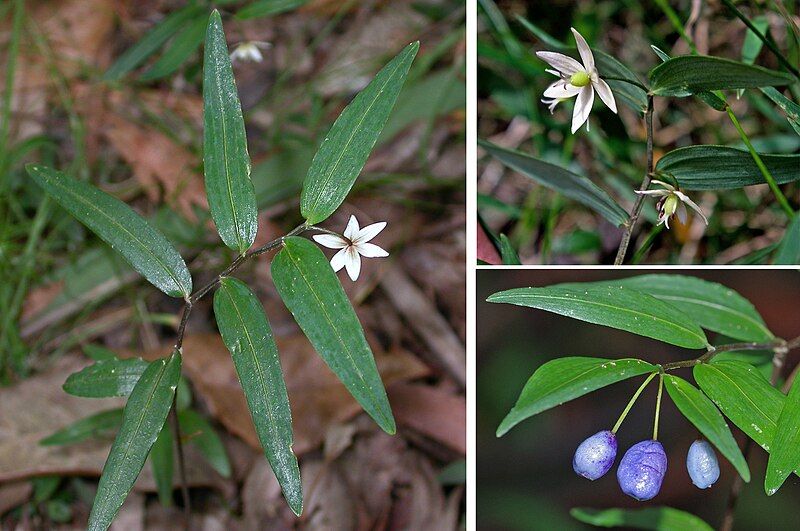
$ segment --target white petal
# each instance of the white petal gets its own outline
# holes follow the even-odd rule
[[[374,244],[368,243],[362,243],[357,246],[357,251],[363,256],[367,258],[372,258],[385,257],[389,255],[389,253],[380,247]]]
[[[687,221],[687,211],[685,205],[681,202],[676,209],[676,214],[681,223],[685,225]]]
[[[347,255],[345,262],[345,266],[348,274],[352,281],[356,281],[360,273],[361,265],[361,260],[360,256],[354,247],[352,246],[346,249]]]
[[[343,233],[344,237],[352,241],[356,236],[360,229],[357,221],[354,215],[351,215],[347,225]]]
[[[581,89],[580,87],[576,87],[562,80],[559,80],[552,84],[544,91],[543,96],[546,98],[555,98],[557,99],[570,98],[580,93]]]
[[[537,56],[565,75],[570,76],[575,73],[584,70],[583,66],[576,60],[568,56],[555,52],[540,51],[535,53]]]
[[[667,183],[659,180],[652,180],[651,182],[652,184],[656,184],[663,187],[667,190],[671,191],[675,191],[675,187],[670,184]]]
[[[558,71],[551,69],[545,69],[545,72],[549,73],[558,77],[561,77],[561,75]]]
[[[635,193],[648,196],[654,196],[665,197],[671,194],[669,191],[663,190],[644,190],[646,191],[635,190]]]
[[[667,229],[670,229],[669,224],[669,220],[670,216],[668,215],[663,215],[662,218]]]
[[[333,249],[341,249],[347,246],[349,242],[340,236],[336,235],[326,234],[322,234],[318,235],[314,235],[313,238],[316,242],[325,247]]]
[[[251,60],[255,62],[262,62],[263,58],[263,57],[260,51],[257,47],[253,46],[249,51],[249,55]]]
[[[603,80],[598,78],[597,81],[592,83],[600,98],[609,108],[612,112],[617,113],[617,109],[613,93],[607,83]]]
[[[582,88],[580,93],[578,95],[573,112],[572,126],[571,130],[573,134],[587,121],[592,108],[594,97],[594,91],[591,84]]]
[[[363,228],[355,235],[353,239],[353,243],[357,245],[370,241],[372,239],[379,233],[384,229],[387,224],[386,222],[379,222],[367,226]]]
[[[679,191],[675,191],[675,195],[677,195],[683,202],[687,204],[700,215],[706,225],[708,225],[708,221],[706,217],[698,205],[694,202],[685,194]]]
[[[339,271],[344,267],[347,260],[347,248],[343,248],[334,255],[331,260],[331,265],[335,272]]]
[[[578,50],[582,60],[585,70],[590,73],[595,70],[595,64],[592,52],[587,42],[574,28],[570,28],[576,40]]]

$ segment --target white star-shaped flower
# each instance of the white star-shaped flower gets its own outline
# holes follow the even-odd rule
[[[659,197],[657,205],[659,212],[659,220],[658,225],[664,223],[669,230],[669,218],[676,213],[681,223],[685,225],[687,218],[687,212],[685,204],[688,204],[692,209],[698,213],[706,225],[708,225],[708,221],[699,206],[695,203],[685,194],[670,184],[657,180],[653,180],[652,183],[663,187],[663,190],[655,189],[657,190],[636,191],[637,194]]]
[[[577,96],[573,114],[571,130],[573,134],[586,122],[589,129],[588,119],[594,100],[595,90],[600,98],[613,112],[618,113],[613,93],[607,83],[599,77],[592,52],[586,41],[575,29],[571,28],[574,35],[583,64],[570,57],[560,53],[544,51],[536,52],[537,56],[552,66],[555,70],[545,70],[561,78],[549,86],[544,92],[542,102],[549,106],[551,114],[556,105],[561,101]]]
[[[343,235],[326,234],[314,235],[313,239],[318,243],[326,247],[340,250],[331,258],[331,266],[337,273],[344,267],[352,281],[356,281],[360,273],[361,267],[361,256],[368,258],[386,257],[390,254],[380,247],[369,242],[385,228],[387,222],[379,222],[360,228],[355,216],[351,215]]]
[[[230,55],[232,62],[238,61],[247,62],[262,62],[263,58],[262,54],[260,50],[270,48],[271,44],[267,42],[257,41],[246,41],[239,44]]]

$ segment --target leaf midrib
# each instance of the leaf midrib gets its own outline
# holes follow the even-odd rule
[[[721,310],[736,316],[738,316],[751,323],[764,332],[771,338],[774,337],[764,323],[759,321],[747,314],[729,306],[722,305],[701,299],[697,299],[685,296],[675,295],[665,295],[659,294],[653,296],[659,299],[688,302]]]

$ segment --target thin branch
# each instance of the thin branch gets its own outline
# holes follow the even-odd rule
[[[646,191],[649,187],[653,170],[653,96],[648,94],[647,109],[645,114],[646,130],[647,170],[640,187],[640,191]],[[614,265],[622,265],[627,251],[634,228],[639,216],[644,203],[644,194],[638,194],[630,216],[628,220],[625,224],[625,229],[615,260]]]
[[[781,339],[777,339],[771,342],[764,343],[750,342],[728,344],[715,347],[710,347],[707,352],[698,358],[669,363],[662,365],[665,371],[694,366],[711,360],[716,355],[722,352],[732,351],[753,350],[760,350],[787,351],[800,347],[800,337],[787,342]]]

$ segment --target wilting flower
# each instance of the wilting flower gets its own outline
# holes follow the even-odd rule
[[[670,184],[657,180],[653,180],[652,183],[663,187],[663,190],[654,190],[636,191],[637,194],[660,197],[656,206],[659,211],[659,219],[658,226],[663,222],[669,230],[669,218],[676,214],[681,223],[685,225],[687,218],[687,212],[685,204],[688,204],[692,209],[698,213],[706,225],[708,225],[708,221],[699,206],[695,203],[685,194]]]
[[[355,216],[351,216],[342,236],[335,234],[326,234],[314,235],[313,239],[318,243],[326,247],[339,250],[331,260],[331,265],[336,273],[345,267],[352,281],[356,281],[360,273],[361,265],[361,255],[367,258],[386,257],[389,253],[380,247],[369,242],[385,228],[387,222],[379,222],[360,228]]]
[[[246,41],[239,44],[230,55],[232,61],[255,62],[262,62],[263,58],[260,49],[267,49],[271,47],[271,44],[267,42],[257,41]]]
[[[578,50],[582,60],[583,64],[568,56],[555,52],[540,51],[535,54],[556,70],[545,70],[561,78],[549,86],[544,92],[542,102],[548,105],[551,113],[559,102],[577,96],[573,114],[571,132],[575,133],[585,122],[589,128],[587,120],[593,104],[595,90],[603,102],[616,114],[617,108],[613,94],[608,84],[599,77],[592,52],[586,41],[575,29],[571,28],[576,40]]]

